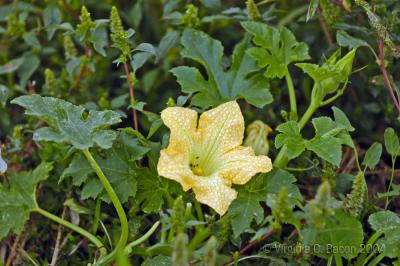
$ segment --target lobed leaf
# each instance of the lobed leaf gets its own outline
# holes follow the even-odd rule
[[[50,97],[43,97],[39,95],[20,96],[11,102],[19,105],[26,109],[26,114],[43,120],[50,126],[40,128],[35,131],[33,138],[37,141],[53,141],[59,143],[67,143],[72,145],[76,148],[81,150],[93,147],[96,145],[102,148],[106,149],[111,147],[116,135],[114,131],[106,129],[105,128],[121,121],[120,116],[117,112],[111,111],[89,111],[86,117],[84,107],[74,105],[66,101]]]
[[[253,42],[260,47],[250,48],[248,51],[249,55],[257,61],[259,67],[266,68],[264,75],[268,78],[283,78],[288,72],[288,65],[294,62],[298,62],[310,59],[308,52],[308,46],[302,42],[298,42],[292,32],[286,28],[278,29],[262,23],[250,21],[246,21],[241,23],[245,30],[253,36]]]
[[[42,162],[37,168],[32,171],[26,172],[12,173],[9,182],[9,186],[0,183],[0,239],[4,238],[9,232],[19,233],[23,230],[25,222],[29,219],[30,211],[38,207],[36,200],[36,187],[38,183],[44,180],[49,176],[50,172],[53,168],[53,163]]]
[[[232,64],[228,70],[224,70],[222,61],[224,49],[221,43],[202,32],[190,29],[186,29],[182,35],[181,42],[184,47],[181,53],[183,57],[188,58],[204,66],[207,74],[207,80],[197,68],[183,66],[172,69],[171,71],[177,78],[178,83],[182,86],[182,92],[193,93],[192,104],[204,108],[217,105],[224,102],[237,99],[244,99],[253,105],[260,108],[272,102],[272,96],[269,90],[269,84],[267,80],[259,75],[251,74],[257,70],[256,62],[245,52],[249,44],[249,40],[245,39],[236,46],[232,55]]]

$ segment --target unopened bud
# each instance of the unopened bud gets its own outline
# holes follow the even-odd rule
[[[257,155],[267,155],[269,151],[269,147],[268,136],[272,131],[272,129],[266,124],[259,120],[256,120],[248,126],[246,130],[247,136],[244,142],[244,146],[251,147],[252,147],[256,154]]]

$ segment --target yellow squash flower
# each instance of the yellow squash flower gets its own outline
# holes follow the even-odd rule
[[[234,100],[203,113],[199,118],[197,112],[188,108],[178,107],[170,107],[161,112],[161,117],[164,123],[171,131],[169,144],[167,148],[161,151],[160,158],[157,166],[159,175],[179,182],[185,191],[192,189],[198,201],[211,207],[219,214],[224,215],[232,201],[236,198],[237,192],[231,188],[232,184],[245,184],[257,173],[264,173],[272,170],[272,164],[270,158],[266,156],[255,156],[253,148],[241,146],[244,134],[244,120],[239,106]]]

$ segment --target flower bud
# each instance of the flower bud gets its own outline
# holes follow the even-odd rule
[[[244,142],[244,146],[251,147],[252,147],[255,152],[256,155],[267,155],[269,151],[269,147],[268,136],[272,131],[272,129],[266,124],[259,120],[256,120],[247,127],[246,132],[247,136]]]

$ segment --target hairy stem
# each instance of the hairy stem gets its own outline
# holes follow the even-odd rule
[[[105,248],[102,242],[95,236],[84,229],[65,220],[55,215],[44,210],[39,207],[36,208],[32,210],[32,211],[36,212],[53,221],[66,227],[79,234],[83,236],[93,243],[100,251],[103,254],[105,254]]]
[[[128,221],[125,212],[121,203],[117,195],[100,167],[97,163],[88,149],[84,149],[83,152],[85,156],[89,162],[91,166],[96,173],[104,187],[107,193],[117,212],[121,225],[121,235],[118,243],[113,252],[111,258],[120,250],[122,251],[125,247],[128,239],[129,230]]]

